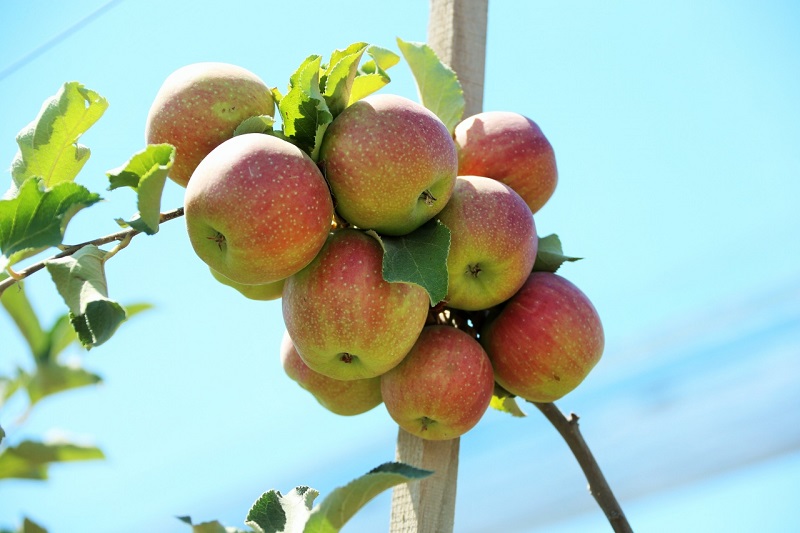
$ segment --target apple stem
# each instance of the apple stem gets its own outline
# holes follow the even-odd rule
[[[33,274],[38,271],[43,269],[48,261],[73,255],[76,252],[86,246],[93,245],[98,246],[114,242],[120,242],[128,240],[142,232],[131,228],[116,233],[97,238],[74,245],[65,246],[63,245],[59,246],[61,252],[34,264],[16,273],[16,277],[9,277],[0,281],[0,296],[9,287]],[[182,207],[160,214],[159,224],[178,218],[184,215],[184,210]]]
[[[581,467],[588,482],[589,492],[595,499],[607,518],[614,531],[618,533],[632,533],[632,529],[625,515],[580,431],[578,422],[579,418],[576,414],[572,413],[568,416],[564,415],[554,403],[545,403],[531,402],[538,408],[555,428],[566,442]]]
[[[427,206],[432,207],[437,200],[432,194],[429,190],[425,190],[420,196],[420,199],[424,201]]]

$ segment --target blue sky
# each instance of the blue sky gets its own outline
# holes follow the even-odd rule
[[[484,110],[514,110],[535,119],[555,147],[560,180],[554,197],[535,217],[539,234],[559,233],[567,253],[587,258],[561,271],[593,300],[603,319],[608,342],[604,359],[581,387],[557,404],[580,413],[585,434],[637,531],[797,531],[800,521],[800,261],[800,98],[800,9],[795,2],[530,2],[493,0],[490,4]],[[148,301],[157,307],[125,324],[109,343],[89,353],[70,353],[106,379],[104,385],[45,400],[10,438],[39,437],[53,430],[97,443],[107,454],[107,461],[53,467],[48,483],[0,482],[0,525],[13,525],[25,514],[58,532],[187,531],[175,514],[241,525],[248,506],[263,490],[307,484],[324,493],[392,457],[396,430],[383,407],[353,419],[328,414],[282,374],[277,355],[283,330],[280,302],[251,302],[215,282],[192,252],[182,221],[173,221],[152,238],[139,237],[107,265],[111,296],[124,303]],[[117,230],[113,219],[134,213],[134,198],[125,191],[106,192],[106,173],[144,146],[144,118],[161,81],[176,68],[196,61],[225,61],[246,67],[280,89],[303,58],[362,40],[396,50],[395,39],[426,40],[428,2],[231,2],[224,3],[80,0],[46,5],[12,0],[0,5],[0,161],[9,164],[16,150],[14,137],[64,81],[77,80],[108,98],[109,111],[81,140],[94,152],[78,181],[108,198],[75,218],[65,240],[71,243]],[[456,530],[483,532],[500,522],[504,531],[605,531],[609,528],[589,497],[573,459],[542,418],[530,409],[530,418],[518,421],[492,411],[462,441]],[[65,310],[55,289],[42,272],[25,285],[46,325]],[[10,321],[0,314],[0,372],[26,363],[24,346]],[[351,531],[382,531],[388,521],[388,499],[382,496],[353,521]],[[395,66],[388,91],[414,98],[416,91],[406,65]],[[170,182],[164,196],[164,210],[181,205],[183,190]],[[14,404],[0,412],[4,428],[14,419]],[[78,23],[104,6],[98,17]]]

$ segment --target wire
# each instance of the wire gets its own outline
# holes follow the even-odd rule
[[[41,45],[7,67],[0,71],[0,82],[9,76],[58,44],[93,21],[121,3],[124,0],[110,0],[91,13],[48,41]]]

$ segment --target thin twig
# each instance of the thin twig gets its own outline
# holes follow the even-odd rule
[[[540,410],[556,429],[568,445],[577,460],[587,479],[589,491],[605,514],[614,531],[618,533],[632,533],[632,529],[591,451],[585,441],[579,429],[578,416],[572,413],[567,417],[552,403],[543,403],[531,402]]]
[[[10,277],[0,281],[0,296],[7,289],[23,279],[44,268],[47,262],[56,259],[72,255],[79,250],[86,246],[91,245],[99,246],[105,244],[117,241],[127,243],[135,236],[142,232],[131,228],[116,233],[77,244],[63,247],[61,252],[46,259],[32,265],[20,271],[16,272],[18,278]],[[160,214],[159,224],[181,217],[185,213],[182,207]]]

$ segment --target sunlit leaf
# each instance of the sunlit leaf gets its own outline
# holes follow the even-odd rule
[[[284,496],[277,490],[271,490],[261,495],[252,506],[247,515],[245,523],[259,533],[302,533],[310,515],[313,503],[319,493],[314,489],[304,486],[298,486]]]
[[[190,516],[179,516],[178,519],[183,522],[191,526],[193,533],[248,533],[247,531],[232,527],[225,527],[218,521],[209,521],[197,524],[193,524]]]
[[[348,105],[349,105],[379,90],[388,84],[391,80],[386,71],[386,70],[399,63],[400,57],[392,51],[372,45],[365,51],[373,58],[363,64],[359,71],[357,76],[353,81],[353,85],[350,93]]]
[[[329,495],[313,510],[303,533],[334,533],[339,531],[350,518],[367,503],[380,493],[399,484],[422,479],[432,474],[433,472],[416,468],[402,463],[393,462],[384,464],[343,486],[336,489]]]
[[[0,452],[0,478],[47,479],[47,465],[57,462],[63,462],[93,460],[105,458],[102,451],[95,447],[78,445],[70,443],[45,443],[26,440],[17,445],[6,448]]]
[[[22,258],[26,252],[43,249],[61,244],[67,223],[78,211],[99,201],[100,197],[80,185],[70,182],[59,183],[50,189],[44,189],[42,180],[38,178],[31,178],[23,182],[16,197],[0,201],[0,270]]]
[[[523,410],[519,406],[516,400],[516,397],[500,386],[495,384],[493,395],[489,406],[497,410],[511,415],[515,417],[525,417],[527,416]]]
[[[116,302],[109,299],[103,261],[107,253],[94,246],[86,246],[71,256],[47,261],[46,267],[54,281],[59,292],[70,310],[70,319],[82,345],[87,348],[100,345],[111,337],[126,316],[124,308]]]
[[[398,38],[397,40],[400,50],[410,67],[416,82],[420,98],[423,105],[439,117],[451,133],[462,118],[465,106],[463,90],[455,72],[448,66],[442,63],[431,47],[424,43],[405,42]]]
[[[341,51],[337,50],[332,54],[330,65],[326,73],[324,97],[330,112],[334,118],[347,107],[354,81],[357,75],[359,63],[367,47],[367,43],[355,43]]]
[[[283,134],[299,147],[309,154],[313,160],[317,160],[322,138],[327,127],[333,119],[324,98],[319,89],[319,75],[321,60],[320,56],[314,55],[306,59],[291,77],[289,92],[279,100],[278,106],[283,122]]]
[[[57,94],[45,101],[37,117],[18,134],[17,139],[19,149],[12,163],[11,171],[14,182],[19,186],[29,178],[34,177],[41,178],[48,189],[59,183],[73,181],[90,156],[90,149],[77,143],[79,137],[89,129],[103,114],[109,105],[106,99],[77,82],[68,82],[63,85]]]
[[[169,144],[151,144],[131,157],[125,164],[106,173],[110,182],[109,191],[124,186],[132,188],[137,194],[137,205],[139,212],[130,220],[123,222],[128,226],[151,235],[158,232],[160,219],[161,199],[167,176],[174,162],[176,148]]]
[[[28,344],[35,359],[40,359],[47,346],[47,337],[40,324],[39,320],[24,291],[22,282],[18,282],[16,285],[4,291],[0,296],[0,302],[9,314],[20,332]],[[6,274],[0,274],[0,281],[6,278]]]
[[[247,118],[235,128],[233,135],[236,136],[249,133],[265,133],[272,132],[275,121],[273,117],[268,115],[260,115]]]
[[[427,291],[432,306],[441,301],[447,296],[448,286],[447,259],[450,246],[450,230],[438,220],[432,220],[411,233],[403,236],[395,237],[381,236],[379,239],[384,249],[383,264],[383,278],[387,281],[413,283],[421,286]]]
[[[37,365],[36,369],[30,374],[26,385],[31,405],[36,403],[45,397],[59,392],[96,384],[102,381],[101,377],[82,368],[66,366],[53,362]]]

